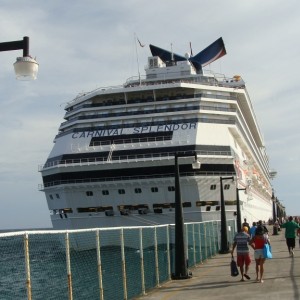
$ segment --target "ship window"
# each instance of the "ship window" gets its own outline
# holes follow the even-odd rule
[[[216,185],[214,184],[210,186],[210,190],[216,190]]]
[[[224,186],[224,190],[229,190],[230,188],[230,184],[225,184]]]
[[[60,199],[60,198],[59,194],[56,194],[56,198],[59,199]]]
[[[49,197],[52,201],[53,199],[53,195],[51,194],[50,193]]]
[[[135,193],[142,193],[142,192],[141,188],[135,188]]]
[[[91,191],[86,191],[86,195],[89,196],[93,196],[93,192]]]
[[[73,212],[72,208],[63,208],[61,209],[53,209],[52,214],[56,215],[58,214],[62,214],[73,213]]]
[[[78,213],[90,213],[94,212],[94,213],[98,212],[102,212],[111,211],[113,210],[113,207],[111,206],[100,206],[98,207],[78,207],[77,210]]]
[[[105,195],[109,195],[109,191],[107,190],[102,190],[102,194]]]
[[[118,192],[120,194],[125,194],[125,190],[123,189],[119,189]]]
[[[231,200],[233,201],[225,201],[225,205],[236,205],[236,200]]]
[[[124,212],[129,211],[127,212],[131,211],[134,211],[143,209],[147,209],[148,210],[149,208],[147,204],[139,204],[135,205],[120,205],[119,204],[118,209],[121,213],[121,211]]]
[[[185,207],[191,207],[191,205],[192,207],[191,202],[183,202],[182,206]]]
[[[175,208],[175,203],[154,203],[153,205],[153,209],[159,208],[164,209],[168,209]]]
[[[175,191],[175,187],[173,186],[168,186],[168,191],[170,192]]]
[[[154,192],[158,192],[158,188],[156,187],[151,187],[151,191]]]
[[[202,206],[214,206],[218,204],[218,201],[197,201],[196,204],[197,207]]]

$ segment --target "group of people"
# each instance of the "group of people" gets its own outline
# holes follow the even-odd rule
[[[242,225],[242,230],[235,235],[231,252],[232,256],[236,247],[237,251],[237,265],[239,266],[241,275],[242,276],[241,281],[245,281],[245,278],[250,280],[250,277],[248,273],[251,260],[249,247],[254,248],[254,256],[256,264],[256,282],[263,283],[264,265],[266,258],[263,251],[265,243],[270,245],[270,241],[267,227],[261,222],[263,221],[253,222],[251,228],[246,219],[244,219],[244,223]],[[297,233],[300,237],[300,224],[294,221],[292,216],[290,216],[287,222],[280,224],[281,228],[285,228],[285,234],[286,242],[290,257],[294,256],[294,252],[296,235],[295,230],[298,229]],[[299,243],[300,246],[300,240]]]

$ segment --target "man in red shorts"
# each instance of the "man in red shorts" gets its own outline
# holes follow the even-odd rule
[[[254,249],[252,244],[250,244],[251,239],[249,234],[248,233],[248,228],[244,225],[241,232],[237,233],[234,238],[233,248],[232,248],[231,252],[232,256],[236,247],[237,249],[237,265],[239,266],[242,278],[241,281],[245,281],[244,277],[249,280],[250,278],[248,274],[249,266],[251,262],[251,260],[249,250],[249,245]],[[245,265],[245,270],[244,268]]]

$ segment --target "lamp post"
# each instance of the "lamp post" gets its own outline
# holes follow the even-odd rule
[[[236,188],[236,197],[237,201],[236,205],[237,213],[237,231],[240,232],[241,230],[241,215],[240,206],[239,191],[243,190],[246,191],[246,188]]]
[[[173,279],[186,279],[190,277],[187,267],[186,253],[184,231],[184,219],[183,214],[181,194],[180,183],[180,176],[178,160],[179,157],[183,157],[194,156],[196,161],[193,164],[193,168],[200,168],[200,163],[197,159],[197,155],[195,151],[191,154],[183,153],[177,153],[176,151],[175,156],[175,273],[171,275]]]
[[[0,52],[6,51],[19,50],[23,49],[23,57],[17,57],[17,59],[15,63],[14,64],[15,73],[18,80],[35,80],[38,70],[38,64],[29,54],[29,37],[25,36],[22,40],[16,41],[4,42],[0,43]]]
[[[276,199],[274,194],[274,190],[272,190],[272,199],[271,197],[273,206],[272,209],[273,207],[273,225],[277,219],[276,208]]]
[[[234,180],[234,177],[232,176],[230,177],[220,177],[220,183],[221,203],[221,248],[219,252],[219,253],[224,254],[228,253],[229,251],[228,241],[227,234],[227,227],[226,214],[224,197],[223,184],[223,180],[230,180],[228,179]]]

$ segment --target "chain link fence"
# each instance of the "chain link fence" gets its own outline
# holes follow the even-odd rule
[[[0,233],[0,300],[39,299],[55,300],[66,299],[88,299],[113,300],[130,299],[145,294],[147,290],[157,287],[164,282],[169,281],[174,270],[174,241],[175,225],[160,225],[159,226],[133,227],[79,230],[57,231],[52,230]],[[210,221],[212,222],[190,223],[185,224],[185,232],[188,268],[191,268],[217,254],[220,247],[220,221]],[[227,221],[228,241],[232,242],[235,231],[235,219]]]

